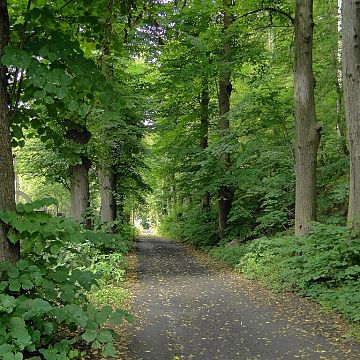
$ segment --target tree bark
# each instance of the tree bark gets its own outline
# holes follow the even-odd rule
[[[347,144],[346,123],[344,113],[344,100],[343,85],[342,78],[343,80],[342,63],[342,0],[338,0],[338,10],[337,8],[338,17],[337,21],[338,39],[337,44],[338,42],[337,50],[334,57],[335,67],[336,65],[335,74],[335,85],[337,96],[337,131],[341,144],[344,155],[349,156],[348,142]]]
[[[343,94],[342,85],[338,76],[337,75],[335,84],[337,96],[337,117],[336,115],[337,124],[336,124],[338,136],[340,141],[342,150],[344,155],[348,156],[349,152],[347,142],[346,130],[346,126],[343,114]]]
[[[208,78],[203,80],[202,88],[200,106],[200,147],[202,150],[206,150],[208,146],[208,142],[209,120],[209,103],[210,99],[209,92]],[[210,208],[210,193],[206,192],[202,199],[202,206],[203,210],[208,211]]]
[[[219,92],[218,96],[219,106],[219,128],[221,137],[225,136],[230,126],[229,116],[230,106],[230,100],[232,89],[230,64],[231,48],[231,40],[229,37],[228,30],[233,20],[233,18],[229,12],[229,9],[233,1],[225,0],[223,2],[224,9],[223,18],[223,27],[225,38],[223,50],[219,80]],[[224,235],[228,227],[228,217],[231,210],[233,195],[233,189],[227,185],[221,185],[218,192],[219,222],[219,233],[221,237]],[[224,153],[221,157],[221,161],[224,171],[227,172],[230,168],[230,153]]]
[[[100,188],[100,193],[101,205],[100,210],[101,220],[103,223],[107,223],[115,221],[116,217],[116,203],[115,199],[114,194],[116,190],[116,179],[114,173],[111,171],[107,171],[101,168],[98,173],[99,184]]]
[[[89,207],[89,200],[90,196],[89,185],[89,179],[88,175],[89,167],[87,164],[81,163],[83,164],[78,164],[72,167],[71,171],[72,175],[70,186],[70,193],[71,203],[70,216],[79,222],[84,224],[86,228],[91,228],[91,223],[86,217],[87,210]]]
[[[350,159],[350,185],[348,215],[348,221],[359,236],[360,234],[360,0],[348,0],[343,2],[342,7],[342,14],[343,23],[342,28],[343,54],[342,58],[343,66],[343,78],[344,92],[345,114],[347,122]]]
[[[7,72],[7,68],[0,63],[0,212],[10,210],[15,211],[15,177],[11,145],[10,124],[10,111],[8,91]],[[6,225],[0,222],[0,261],[7,260],[15,263],[20,257],[20,248],[19,243],[15,245],[10,242],[7,237],[7,233],[8,229]],[[0,59],[4,53],[4,50],[9,41],[10,36],[9,17],[8,13],[7,0],[0,0]]]
[[[296,0],[295,29],[295,126],[296,130],[295,149],[295,170],[296,180],[295,215],[295,235],[303,235],[308,231],[310,222],[316,220],[316,182],[317,152],[320,139],[320,131],[321,129],[316,120],[314,93],[315,82],[312,65],[313,61],[312,53],[313,43],[313,0]]]
[[[116,220],[116,201],[115,197],[116,189],[116,184],[117,178],[114,166],[111,165],[108,158],[102,158],[100,161],[100,169],[98,173],[98,178],[100,190],[101,207],[100,212],[102,223],[108,223]],[[102,35],[102,48],[100,60],[103,73],[108,80],[114,78],[114,70],[113,65],[109,59],[111,38],[113,35],[112,22],[114,18],[113,4],[113,0],[109,0],[107,6],[107,16],[103,26]],[[104,145],[106,142],[106,138],[109,134],[109,130],[104,127],[103,132],[103,137]],[[115,227],[110,230],[115,232]]]
[[[81,223],[83,223],[86,228],[91,228],[91,220],[86,217],[90,202],[89,177],[89,171],[91,163],[87,155],[85,154],[81,156],[81,162],[71,167],[70,198],[71,205],[70,210],[70,216]],[[78,127],[70,129],[66,134],[65,137],[79,144],[84,145],[90,141],[91,133],[84,127]]]

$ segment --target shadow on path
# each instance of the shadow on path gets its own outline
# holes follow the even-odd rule
[[[129,355],[126,360],[173,360],[175,356],[182,360],[193,360],[280,359],[351,359],[360,360],[359,346],[340,346],[323,334],[331,329],[331,325],[312,310],[310,303],[296,296],[274,294],[236,275],[230,277],[228,272],[214,271],[210,268],[200,264],[178,243],[153,237],[143,237],[137,244],[139,263],[139,290],[134,301],[133,310],[139,319],[130,327]]]

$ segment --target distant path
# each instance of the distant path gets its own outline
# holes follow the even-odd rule
[[[142,237],[137,245],[139,264],[139,287],[134,301],[133,310],[140,319],[132,326],[129,344],[129,353],[126,360],[173,360],[175,356],[182,360],[212,360],[261,359],[265,360],[280,359],[351,359],[360,360],[360,347],[335,344],[334,334],[331,325],[314,310],[312,304],[293,295],[275,295],[229,270],[214,269],[197,260],[179,244],[156,238]],[[323,334],[327,332],[333,333],[329,338]]]

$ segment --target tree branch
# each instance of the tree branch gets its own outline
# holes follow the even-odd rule
[[[295,20],[290,14],[283,10],[277,8],[271,7],[262,7],[264,8],[254,10],[236,17],[235,16],[235,20],[236,20],[247,17],[248,16],[256,14],[260,12],[266,11],[279,13],[280,14],[286,17],[291,21],[292,25],[296,24],[295,23]]]
[[[21,88],[23,77],[23,71],[18,68],[16,68],[14,76],[14,82],[11,90],[10,99],[11,102],[15,102],[13,106],[14,107],[10,106],[11,108],[11,112],[14,113],[18,107],[19,102],[21,93]],[[25,38],[26,28],[28,23],[27,16],[30,10],[32,0],[28,0],[25,15],[25,20],[22,27],[21,31],[19,47],[20,51],[23,47],[25,42]],[[19,81],[18,80],[19,72],[21,73]],[[14,99],[16,93],[16,99]]]
[[[59,8],[59,10],[61,10],[68,6],[68,5],[74,1],[75,0],[71,0],[67,1],[64,5]]]

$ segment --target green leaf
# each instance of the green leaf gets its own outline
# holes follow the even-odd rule
[[[15,244],[20,240],[19,234],[18,234],[12,229],[8,232],[7,236],[8,240],[12,243]]]
[[[7,211],[3,212],[0,212],[0,220],[7,224],[11,224],[11,222],[18,218],[15,212]]]
[[[20,126],[12,125],[11,130],[13,138],[14,137],[18,139],[20,139],[24,137],[23,131],[21,127]]]
[[[61,241],[57,241],[51,244],[53,245],[50,246],[50,250],[51,254],[56,255],[58,255],[60,252],[63,246],[63,245]]]
[[[0,347],[0,354],[3,354],[10,353],[14,350],[14,346],[9,344],[1,344]]]
[[[8,282],[4,281],[1,281],[0,284],[0,292],[3,292],[8,286]]]
[[[36,316],[42,316],[48,313],[52,310],[52,306],[46,301],[40,298],[35,298],[37,299],[28,299],[18,306],[27,310],[22,316],[24,320],[28,320]]]
[[[65,98],[68,94],[68,88],[66,87],[59,87],[55,90],[55,94],[61,99]]]
[[[78,358],[80,353],[79,350],[70,350],[68,354],[68,357],[71,359]]]
[[[66,302],[71,302],[75,295],[75,289],[76,287],[72,284],[65,283],[60,286],[61,292],[60,296],[63,301]]]
[[[20,274],[19,280],[21,284],[21,287],[25,290],[33,289],[34,285],[32,281],[30,278],[29,274],[22,274],[21,276]]]
[[[49,321],[45,321],[43,324],[43,333],[46,335],[50,335],[54,331],[54,327],[53,323]]]
[[[71,100],[68,105],[68,109],[72,112],[74,112],[78,110],[79,109],[79,105],[78,104],[75,100]]]
[[[106,344],[103,351],[102,350],[102,355],[110,357],[115,357],[116,355],[116,351],[113,344],[110,342]]]
[[[87,330],[81,335],[82,339],[88,343],[89,343],[95,340],[98,334],[98,331],[96,330]]]
[[[27,327],[24,320],[22,318],[18,317],[12,317],[10,320],[10,333],[13,338],[16,339],[15,342],[20,348],[20,349],[24,349],[26,346],[31,344],[32,342],[31,338],[28,332]]]
[[[3,356],[3,360],[21,360],[23,359],[23,355],[20,353],[15,353],[15,354],[11,352],[12,353],[8,352],[10,353],[5,353]]]
[[[37,90],[36,92],[35,90],[34,97],[35,99],[39,100],[43,100],[45,96],[45,91],[41,90]]]
[[[25,260],[19,260],[18,262],[17,260],[16,267],[20,270],[24,270],[28,268],[30,264],[29,261]]]
[[[118,309],[112,313],[109,320],[110,320],[110,323],[114,325],[121,323],[124,320],[128,320],[126,321],[131,322],[133,321],[133,317],[126,311],[121,309]]]
[[[94,283],[94,277],[93,273],[89,271],[85,271],[77,269],[75,269],[72,273],[71,277],[73,281],[77,281],[85,290],[89,291]]]
[[[0,60],[4,64],[9,67],[10,66],[11,66],[23,69],[27,69],[29,66],[31,62],[31,57],[23,50],[17,48],[13,48],[9,46],[7,46],[5,50],[5,53]]]
[[[21,148],[23,148],[25,145],[25,140],[18,140],[17,142],[17,146]]]
[[[15,267],[13,267],[9,269],[8,268],[7,273],[8,277],[12,279],[17,279],[19,277],[20,273],[19,269]]]
[[[54,99],[52,97],[48,96],[47,95],[44,99],[47,104],[54,104]]]
[[[34,208],[33,209],[33,204],[31,203],[27,203],[25,204],[24,204],[23,208],[24,212],[29,213],[31,213],[32,212]]]
[[[38,330],[33,330],[31,333],[31,337],[33,342],[35,343],[39,341],[41,338],[41,332]]]
[[[113,313],[111,306],[107,305],[108,306],[104,306],[96,315],[95,318],[98,324],[101,325],[108,321],[109,316]]]
[[[31,352],[29,353],[35,352],[36,348],[35,344],[31,344],[26,346],[26,351]]]
[[[100,331],[97,337],[97,340],[102,343],[107,343],[112,341],[113,340],[113,336],[111,330],[107,329],[105,329]]]
[[[67,282],[69,271],[65,266],[58,266],[55,271],[51,276],[52,279],[59,283],[63,283]]]
[[[21,285],[18,279],[9,279],[9,290],[12,291],[16,292],[20,291],[21,287]]]
[[[16,299],[12,296],[4,294],[0,294],[0,312],[11,313],[15,307],[16,305]]]

